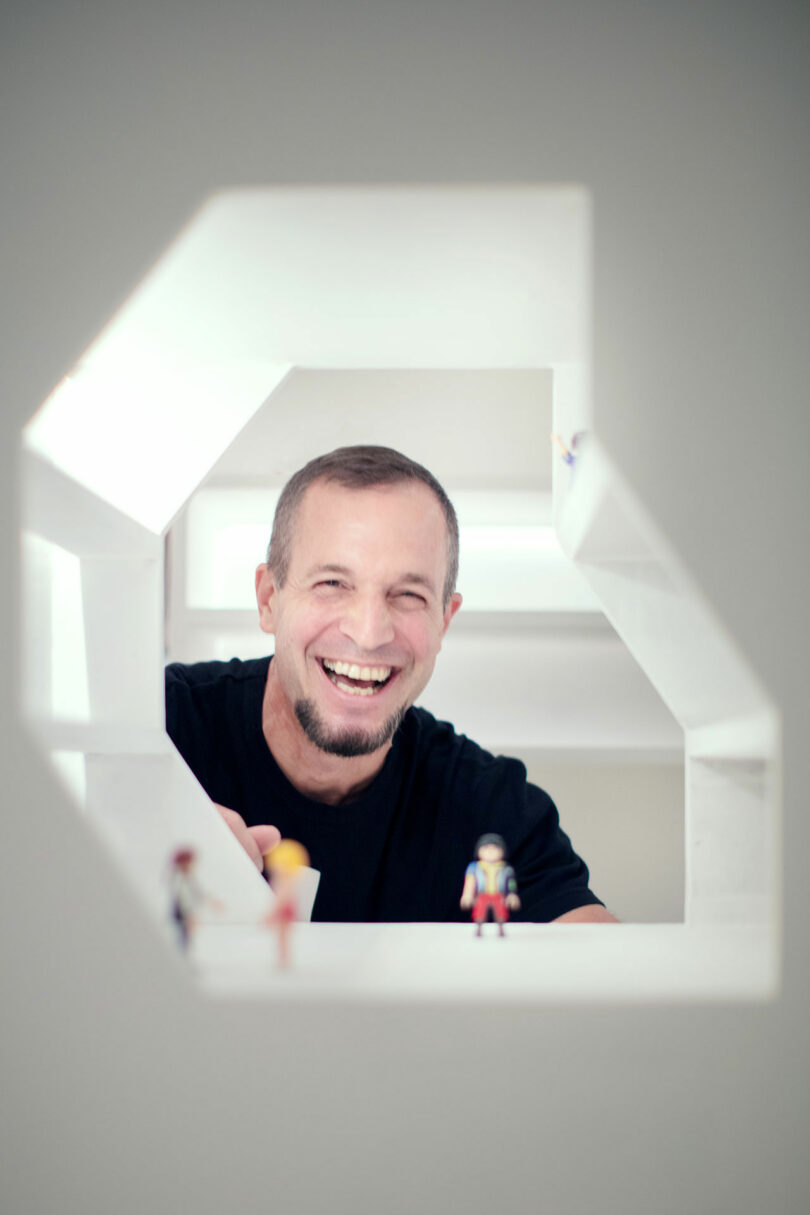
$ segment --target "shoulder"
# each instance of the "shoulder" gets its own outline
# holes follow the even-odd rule
[[[243,720],[244,713],[261,703],[270,658],[243,661],[235,658],[227,662],[213,661],[190,664],[172,663],[165,668],[165,701],[167,730],[178,746],[201,729],[212,728],[215,724],[219,730],[226,721],[232,726]]]
[[[405,716],[403,727],[423,756],[439,756],[445,758],[453,755],[483,770],[493,764],[497,764],[503,761],[503,757],[496,757],[462,733],[457,732],[450,722],[437,719],[432,713],[420,707],[411,707]],[[508,761],[516,763],[520,761]]]
[[[167,665],[165,669],[165,679],[167,694],[174,692],[181,694],[186,693],[190,694],[212,692],[230,685],[266,678],[269,662],[269,657],[244,661],[236,658],[226,661],[210,661],[191,664],[173,663]]]
[[[551,797],[539,786],[529,781],[524,763],[516,758],[493,754],[455,729],[450,723],[438,720],[425,709],[411,708],[403,724],[418,780],[436,791],[443,805],[456,807],[470,830],[480,834],[489,830],[503,834],[513,843],[536,830],[539,824],[552,832],[558,825],[557,809]]]
[[[494,754],[463,734],[457,732],[451,723],[437,719],[427,710],[416,707],[409,710],[403,724],[419,761],[464,775],[465,783],[482,792],[509,789],[513,794],[527,785],[527,771],[523,762],[515,758]]]

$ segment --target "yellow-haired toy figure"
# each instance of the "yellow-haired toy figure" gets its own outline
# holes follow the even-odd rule
[[[275,847],[264,855],[264,866],[275,896],[275,902],[264,922],[275,927],[278,933],[279,949],[279,966],[288,967],[290,963],[289,942],[290,926],[298,917],[296,888],[301,869],[309,865],[310,860],[307,850],[296,840],[282,839]]]

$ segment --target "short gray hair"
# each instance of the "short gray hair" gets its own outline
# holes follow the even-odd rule
[[[397,451],[383,446],[355,445],[340,448],[312,460],[290,478],[284,487],[277,503],[267,555],[267,566],[273,573],[279,586],[283,586],[288,576],[294,527],[298,512],[306,490],[316,481],[333,482],[351,490],[412,481],[421,482],[431,490],[443,510],[447,531],[447,570],[443,591],[443,606],[446,607],[455,589],[458,572],[459,534],[457,517],[452,504],[439,482],[426,468]]]

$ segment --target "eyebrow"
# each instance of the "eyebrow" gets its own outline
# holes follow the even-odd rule
[[[396,580],[402,583],[419,585],[424,587],[435,595],[436,591],[432,580],[425,575],[417,573],[406,573]]]
[[[335,574],[347,577],[353,577],[353,571],[348,567],[334,563],[318,564],[310,568],[304,577],[308,580],[316,575],[325,574]],[[407,572],[396,579],[397,583],[422,586],[435,596],[436,590],[433,581],[423,573]]]
[[[325,564],[319,564],[312,567],[305,574],[306,580],[317,574],[328,573],[333,573],[345,576],[351,576],[351,572],[349,568],[338,564],[330,563]]]

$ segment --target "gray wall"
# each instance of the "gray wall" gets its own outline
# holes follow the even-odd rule
[[[3,1002],[0,1197],[9,1214],[251,1210],[400,1212],[503,1208],[577,1212],[805,1212],[810,1202],[806,916],[808,651],[806,322],[807,318],[807,21],[803,4],[549,3],[356,2],[115,4],[85,1],[4,7],[0,55],[3,152],[2,393],[0,635],[7,678],[0,725],[4,786],[0,836]],[[785,885],[784,994],[760,1006],[498,1009],[297,1008],[199,1002],[178,963],[159,952],[128,891],[71,815],[17,727],[13,707],[17,644],[14,435],[204,195],[218,186],[258,181],[573,180],[591,185],[596,207],[596,430],[727,623],[783,712],[785,732]]]
[[[592,889],[624,923],[681,922],[684,916],[684,769],[681,763],[628,762],[590,757],[586,760],[553,760],[526,749],[517,754],[526,764],[530,778],[550,793],[558,807],[563,828],[589,866]]]

